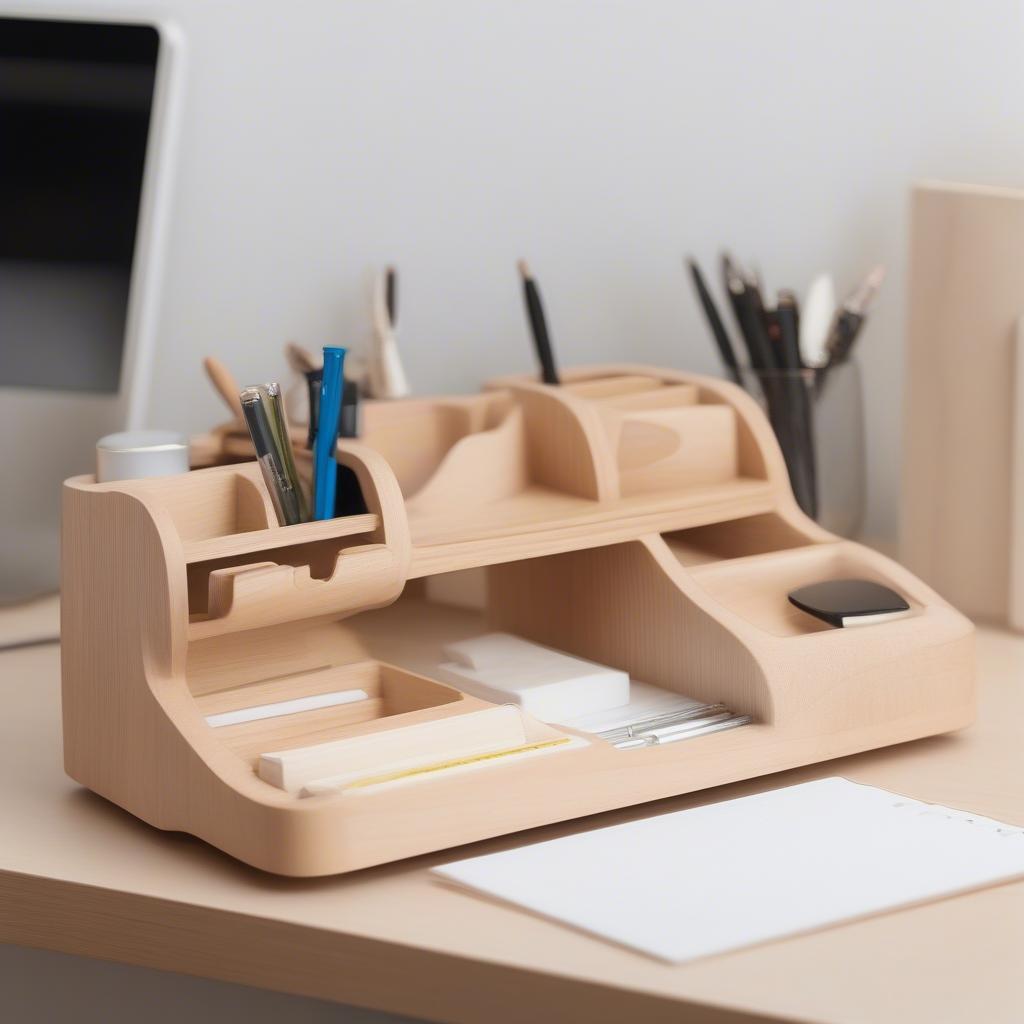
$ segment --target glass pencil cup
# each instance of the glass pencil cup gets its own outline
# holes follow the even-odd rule
[[[863,392],[859,365],[849,360],[825,371],[812,369],[760,371],[742,370],[743,384],[764,408],[782,450],[794,493],[800,508],[826,529],[843,537],[855,537],[862,527],[866,501],[866,473]]]

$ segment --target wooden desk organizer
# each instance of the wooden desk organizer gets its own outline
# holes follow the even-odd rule
[[[279,528],[255,462],[234,462],[175,477],[97,484],[83,476],[64,488],[62,642],[65,763],[70,776],[158,828],[188,832],[261,869],[299,877],[339,873],[613,808],[674,795],[963,727],[974,713],[973,626],[920,581],[882,555],[824,532],[798,511],[778,447],[759,407],[730,383],[644,367],[612,366],[576,370],[561,389],[522,379],[498,380],[477,396],[365,404],[363,439],[339,444],[338,460],[355,471],[368,512],[328,521]],[[260,753],[302,747],[480,711],[490,706],[431,678],[445,642],[499,629],[629,672],[635,678],[754,716],[754,724],[670,745],[622,750],[600,739],[546,756],[305,798],[264,782],[255,769]],[[912,611],[900,620],[845,630],[832,629],[787,604],[787,592],[796,585],[850,575],[883,581],[905,594]],[[206,715],[349,688],[364,688],[369,700],[212,729]],[[228,462],[252,452],[223,430],[202,446]],[[486,576],[476,602],[430,597]],[[430,584],[424,579],[461,570],[476,572]],[[571,735],[572,730],[533,723],[546,735]]]

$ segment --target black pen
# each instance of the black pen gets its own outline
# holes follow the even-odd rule
[[[762,300],[758,281],[743,272],[727,251],[722,253],[721,268],[724,282],[748,356],[749,364],[753,371],[760,372],[774,368],[776,362],[768,336]]]
[[[777,352],[779,352],[781,368],[785,370],[802,370],[803,366],[799,343],[799,315],[797,302],[794,292],[787,290],[783,290],[779,292],[775,316],[778,332]]]
[[[396,328],[397,300],[397,273],[394,266],[388,266],[386,269],[385,284],[385,307],[388,320],[392,328]]]
[[[525,261],[520,260],[517,265],[523,282],[524,294],[530,327],[535,349],[541,366],[542,382],[552,385],[559,385],[560,381],[553,353],[544,312],[538,288]]]
[[[742,330],[740,307],[740,298],[745,290],[745,285],[742,275],[728,252],[722,252],[720,259],[720,267],[723,286],[728,297],[737,326],[742,334]]]
[[[749,283],[743,283],[743,290],[737,297],[741,330],[749,353],[751,367],[756,371],[769,371],[777,368],[778,363],[769,338],[763,302],[759,289]]]
[[[730,377],[736,384],[742,384],[739,365],[727,332],[714,301],[707,287],[698,264],[693,258],[688,258],[687,263],[699,301],[702,307],[723,362]]]
[[[776,313],[779,330],[778,349],[782,371],[780,377],[783,385],[781,389],[782,407],[778,412],[779,422],[776,426],[795,497],[802,510],[814,519],[817,514],[817,480],[813,425],[813,409],[802,362],[799,345],[799,314],[795,294],[790,291],[779,291]]]
[[[323,376],[323,366],[308,370],[304,374],[307,382],[309,402],[309,412],[307,442],[307,448],[313,451],[318,426],[319,416],[320,398]]]

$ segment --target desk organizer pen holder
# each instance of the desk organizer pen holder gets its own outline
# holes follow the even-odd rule
[[[520,378],[494,381],[480,395],[365,404],[362,440],[339,442],[338,461],[355,471],[367,513],[279,528],[257,467],[230,428],[196,444],[205,459],[229,461],[180,476],[99,484],[84,476],[64,488],[62,642],[65,765],[70,776],[158,828],[188,832],[259,868],[296,877],[339,873],[606,810],[687,792],[963,727],[974,713],[972,626],[919,580],[885,556],[827,533],[800,512],[792,498],[778,444],[755,401],[731,384],[648,367],[614,366],[569,371],[560,389]],[[485,734],[508,725],[507,713],[439,681],[443,645],[491,630],[507,632],[627,672],[634,679],[751,715],[753,724],[668,745],[621,750],[595,735],[522,717],[522,741],[543,748],[543,756],[499,758],[354,788],[284,789],[258,772],[261,756],[276,751],[283,772],[320,752],[391,748],[395,765],[415,742],[443,765],[450,752],[439,736]],[[786,593],[804,583],[849,576],[873,578],[902,592],[912,609],[899,620],[835,630],[789,605]],[[291,701],[290,712],[214,727],[214,716]],[[357,702],[321,707],[319,697],[355,689],[367,695]],[[482,582],[467,600],[449,598],[457,582]]]

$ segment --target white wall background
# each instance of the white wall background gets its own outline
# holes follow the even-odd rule
[[[368,333],[369,270],[391,260],[401,268],[401,333],[410,380],[420,393],[472,390],[482,377],[532,366],[513,261],[525,255],[539,276],[562,363],[620,358],[718,372],[713,349],[681,268],[684,252],[710,263],[723,244],[760,265],[770,286],[804,288],[815,272],[828,267],[845,289],[876,260],[887,262],[892,273],[859,350],[869,391],[870,536],[893,536],[898,487],[907,188],[916,177],[940,177],[1019,186],[1024,180],[1024,77],[1021,3],[1010,0],[861,0],[855,2],[724,0],[584,2],[580,0],[325,0],[300,2],[170,0],[107,5],[115,14],[175,19],[188,41],[187,81],[149,421],[198,431],[221,417],[220,406],[201,376],[200,357],[217,352],[244,383],[283,375],[282,342],[364,344]],[[60,9],[97,11],[96,3],[69,0]]]

